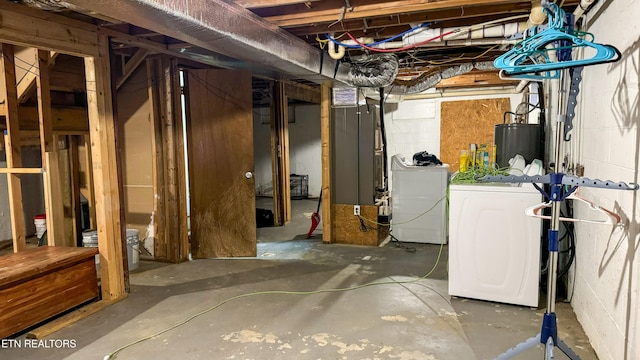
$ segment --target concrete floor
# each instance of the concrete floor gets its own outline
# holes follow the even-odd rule
[[[320,237],[321,225],[312,239],[303,239],[311,223],[307,216],[317,208],[314,200],[293,201],[293,222],[283,228],[258,228],[258,254],[257,258],[199,260],[177,264],[167,264],[144,261],[131,276],[131,293],[128,298],[70,326],[48,337],[50,348],[31,349],[0,348],[0,359],[100,359],[124,346],[131,345],[117,354],[118,359],[394,359],[454,360],[492,359],[506,349],[539,332],[543,310],[482,301],[449,297],[447,293],[447,247],[443,246],[440,262],[428,278],[420,278],[431,271],[441,249],[439,245],[413,244],[415,253],[389,243],[383,247],[368,247],[322,244]],[[558,302],[559,334],[584,360],[597,359],[569,304]],[[309,294],[268,293],[273,290],[304,291],[353,287],[369,283],[385,283],[346,291]],[[514,359],[544,359],[543,350],[539,346]],[[75,347],[56,348],[53,340],[74,340]],[[567,359],[558,350],[555,359]],[[23,335],[15,339],[26,344]]]

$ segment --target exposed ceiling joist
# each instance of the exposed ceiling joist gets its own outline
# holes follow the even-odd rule
[[[426,12],[442,10],[451,10],[457,12],[457,16],[463,16],[465,12],[474,7],[485,5],[496,5],[512,3],[515,1],[495,0],[476,0],[472,2],[461,0],[446,0],[431,2],[426,2],[422,0],[407,0],[403,1],[384,1],[373,3],[369,2],[360,6],[353,6],[348,9],[344,8],[345,2],[323,2],[317,8],[295,5],[287,8],[284,13],[280,10],[273,13],[255,11],[273,24],[285,28],[313,24],[351,20],[358,20],[375,17],[396,16],[422,12]],[[530,5],[530,1],[521,1],[526,3]]]
[[[281,6],[295,4],[300,4],[311,3],[316,2],[321,0],[235,0],[234,2],[245,8],[250,9],[263,8]]]

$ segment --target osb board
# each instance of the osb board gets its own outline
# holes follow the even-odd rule
[[[385,239],[388,234],[388,226],[379,226],[368,221],[363,221],[367,227],[367,232],[360,231],[361,225],[358,217],[354,215],[354,205],[340,204],[336,204],[332,213],[333,223],[333,229],[335,236],[335,243],[344,244],[377,246]],[[367,220],[377,221],[378,207],[374,205],[361,205],[361,216]]]
[[[501,123],[505,112],[510,110],[510,98],[496,98],[494,99],[487,99],[441,102],[440,161],[450,165],[450,171],[454,172],[459,169],[459,158],[461,149],[469,149],[469,144],[493,144],[494,125]]]

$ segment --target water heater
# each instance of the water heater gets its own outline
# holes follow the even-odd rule
[[[500,168],[509,167],[508,160],[517,154],[523,155],[527,163],[531,163],[535,158],[544,161],[544,140],[541,124],[533,124],[513,123],[511,124],[501,124],[495,125],[494,142],[496,145],[496,162]]]

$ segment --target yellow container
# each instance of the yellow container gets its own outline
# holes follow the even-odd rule
[[[459,171],[462,172],[466,172],[469,164],[469,151],[465,150],[461,150],[460,154],[459,165]]]

